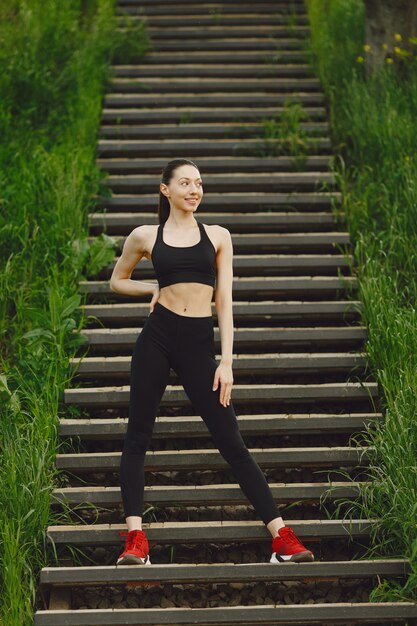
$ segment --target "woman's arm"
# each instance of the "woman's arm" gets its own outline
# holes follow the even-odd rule
[[[144,255],[145,249],[145,235],[144,230],[147,226],[143,225],[134,229],[128,236],[125,241],[122,252],[115,266],[110,279],[109,284],[111,291],[127,295],[138,296],[152,294],[158,289],[158,285],[154,283],[148,283],[130,279],[133,269]]]
[[[233,247],[230,233],[226,228],[220,227],[221,237],[216,257],[217,273],[215,296],[215,302],[221,341],[221,360],[215,374],[213,390],[217,389],[218,382],[220,379],[221,387],[220,402],[225,405],[230,403],[230,398],[233,381],[232,365],[233,357],[233,332],[234,334],[232,293],[233,287]]]

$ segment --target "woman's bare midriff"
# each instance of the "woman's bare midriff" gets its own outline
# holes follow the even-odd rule
[[[186,282],[184,283],[177,283],[160,289],[160,295],[158,300],[163,306],[180,315],[195,317],[204,317],[212,315],[212,309],[211,305],[213,292],[213,287],[200,283]]]

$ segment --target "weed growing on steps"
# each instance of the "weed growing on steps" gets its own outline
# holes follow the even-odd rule
[[[271,117],[264,117],[260,118],[261,128],[261,139],[251,144],[240,143],[236,147],[235,152],[240,155],[255,155],[261,157],[273,157],[283,155],[293,156],[295,169],[302,170],[305,166],[305,162],[308,154],[317,148],[317,139],[312,138],[310,134],[302,128],[302,121],[309,118],[303,108],[301,103],[292,101],[291,98],[286,98],[282,111],[278,111]],[[233,129],[235,133],[240,132],[244,133],[245,127]]]
[[[153,48],[153,43],[149,35],[146,21],[135,16],[127,14],[118,17],[116,36],[116,48],[113,57],[113,63],[118,64],[127,64],[139,62],[146,53]]]
[[[213,8],[209,8],[209,13],[213,20],[214,24],[219,24],[221,21],[223,17],[223,11],[222,7],[219,8],[217,7]]]
[[[365,349],[379,387],[383,412],[383,422],[372,424],[360,435],[367,445],[374,446],[375,452],[367,471],[370,483],[362,488],[359,501],[340,500],[351,505],[352,516],[381,520],[372,531],[370,553],[375,556],[396,556],[410,558],[411,573],[404,585],[394,581],[380,582],[373,591],[371,600],[417,600],[417,376],[417,184],[417,136],[414,130],[417,111],[417,60],[408,60],[399,74],[393,63],[387,63],[372,77],[366,78],[363,64],[356,61],[363,54],[364,34],[364,8],[361,0],[307,0],[312,35],[311,40],[312,58],[327,95],[333,143],[339,155],[334,160],[334,172],[343,196],[343,206],[354,247],[354,260],[359,283],[358,297],[363,303],[363,323],[367,326],[368,334]]]
[[[1,456],[0,464],[0,622],[5,626],[31,626],[36,602],[39,569],[49,563],[51,547],[47,542],[46,527],[66,515],[57,516],[51,509],[52,491],[61,475],[54,464],[59,448],[59,416],[77,413],[76,407],[64,407],[63,394],[73,375],[70,360],[83,345],[82,330],[87,322],[80,310],[86,299],[79,294],[79,281],[107,265],[115,255],[112,239],[105,236],[88,248],[88,217],[100,188],[102,173],[95,164],[97,136],[109,62],[125,49],[124,36],[118,32],[114,12],[114,0],[3,0],[0,10],[0,131],[2,138],[0,149],[0,294],[0,397],[2,404],[0,427]]]
[[[187,124],[192,122],[193,120],[193,114],[194,113],[185,111],[181,113],[180,118],[180,124]]]
[[[300,26],[299,14],[296,9],[296,4],[293,2],[291,2],[285,14],[286,20],[286,27],[288,27],[292,36],[296,36],[296,31],[298,26]]]
[[[297,166],[303,165],[311,144],[312,140],[308,133],[302,128],[302,124],[308,117],[301,104],[287,99],[284,103],[283,112],[275,114],[273,118],[262,118],[261,122],[263,126],[263,142],[259,147],[260,156],[275,156],[281,154],[290,155],[296,157]]]

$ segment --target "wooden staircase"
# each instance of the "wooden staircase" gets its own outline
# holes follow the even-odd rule
[[[74,386],[64,392],[69,416],[59,422],[63,449],[55,461],[67,479],[54,490],[54,507],[70,509],[74,524],[47,527],[47,537],[56,550],[57,565],[41,570],[39,607],[35,615],[35,626],[151,624],[246,624],[417,624],[417,605],[412,602],[369,602],[369,592],[380,579],[404,580],[411,570],[407,558],[362,558],[376,520],[351,518],[348,505],[337,499],[357,499],[373,450],[360,443],[360,431],[382,419],[377,388],[363,353],[366,329],[360,322],[361,303],[356,299],[357,281],[352,274],[352,246],[330,167],[332,154],[323,89],[308,62],[306,48],[309,32],[306,10],[302,0],[251,3],[233,0],[209,3],[187,0],[119,0],[117,14],[146,19],[154,47],[138,65],[113,66],[111,87],[104,100],[98,154],[112,196],[97,198],[97,212],[90,215],[91,242],[103,231],[117,239],[119,255],[126,235],[139,224],[155,224],[160,172],[167,161],[180,156],[195,160],[202,174],[205,194],[196,217],[205,224],[219,224],[231,230],[234,250],[234,386],[231,394],[243,437],[266,476],[286,522],[315,554],[314,563],[269,564],[271,537],[249,503],[172,371],[156,420],[151,448],[145,457],[146,483],[143,527],[150,542],[152,566],[114,566],[124,542],[119,533],[126,530],[117,473],[127,421],[130,363],[133,345],[149,312],[149,298],[129,298],[110,291],[109,279],[117,258],[100,275],[79,285],[89,295],[85,312],[92,320],[85,332],[89,355],[73,360]],[[308,153],[302,164],[292,154],[267,153],[261,120],[284,112],[289,97],[308,115],[299,130],[308,135]],[[131,276],[136,280],[156,280],[151,263],[143,259]],[[216,326],[215,345],[219,355],[221,340]]]

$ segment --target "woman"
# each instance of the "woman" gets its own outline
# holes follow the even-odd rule
[[[125,548],[116,564],[150,564],[148,540],[142,528],[142,517],[144,486],[144,458],[150,442],[158,406],[167,384],[171,366],[177,374],[193,406],[205,422],[219,451],[232,468],[243,492],[251,502],[273,537],[271,562],[314,560],[313,553],[304,547],[291,528],[285,525],[263,473],[247,448],[241,436],[231,398],[233,380],[232,365],[233,326],[232,299],[233,272],[232,267],[233,252],[230,231],[218,225],[206,226],[197,221],[194,215],[203,197],[202,179],[197,165],[188,159],[175,159],[167,163],[162,173],[158,212],[160,225],[142,225],[133,230],[127,238],[110,280],[111,291],[134,296],[152,294],[149,315],[134,347],[131,365],[129,418],[120,464],[121,493],[128,531],[120,534],[127,535]],[[129,279],[132,271],[143,255],[152,261],[159,285]],[[221,341],[221,359],[218,365],[215,359],[213,319],[211,305],[215,281],[215,302]]]

